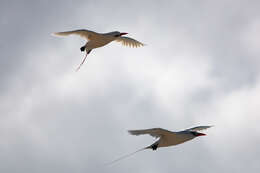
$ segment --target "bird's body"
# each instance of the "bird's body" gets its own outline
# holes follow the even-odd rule
[[[195,138],[195,136],[189,133],[173,132],[170,133],[166,136],[162,137],[156,142],[154,143],[157,144],[158,142],[158,147],[166,147],[180,144],[190,140],[194,138]]]
[[[103,34],[93,33],[88,37],[89,41],[85,44],[86,50],[89,50],[105,46],[107,44],[115,40],[117,38],[112,35],[108,34]]]
[[[64,32],[60,32],[54,33],[54,35],[61,36],[66,36],[74,34],[83,37],[88,40],[85,45],[80,48],[81,51],[86,51],[86,55],[79,67],[83,64],[87,56],[93,49],[105,46],[106,45],[113,41],[117,41],[122,43],[123,45],[132,47],[136,47],[143,46],[144,44],[140,42],[129,37],[123,37],[121,36],[128,34],[126,33],[121,33],[117,31],[106,33],[98,33],[93,31],[82,29],[80,30],[68,31]]]

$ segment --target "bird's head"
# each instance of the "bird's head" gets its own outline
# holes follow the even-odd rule
[[[127,34],[129,33],[122,32],[122,33],[118,31],[113,31],[115,32],[111,32],[111,35],[115,37],[119,37]]]
[[[190,133],[196,137],[201,136],[205,136],[207,134],[197,132],[195,131],[191,131]]]

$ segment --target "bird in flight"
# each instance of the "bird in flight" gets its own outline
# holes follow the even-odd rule
[[[69,31],[63,32],[57,32],[52,34],[58,36],[78,35],[86,39],[87,39],[87,41],[85,45],[80,48],[81,52],[86,51],[86,54],[83,60],[77,69],[78,71],[85,61],[87,56],[93,49],[97,48],[102,47],[113,41],[121,42],[124,46],[135,47],[136,47],[144,46],[144,44],[132,38],[123,36],[124,35],[128,34],[129,33],[114,31],[115,32],[103,33],[99,33],[92,31],[84,29],[80,29],[80,30]]]
[[[156,128],[140,130],[129,130],[128,132],[133,135],[141,135],[148,134],[152,136],[152,137],[159,138],[156,142],[149,146],[144,149],[150,149],[155,150],[160,147],[167,147],[180,144],[188,141],[200,136],[205,136],[206,134],[198,132],[199,131],[204,130],[211,127],[212,126],[198,126],[196,127],[190,128],[182,131],[174,132],[170,131],[160,128]]]
[[[155,150],[158,148],[163,147],[167,147],[177,145],[188,141],[200,136],[205,136],[206,134],[198,132],[199,131],[207,129],[213,126],[198,126],[196,127],[191,128],[184,130],[175,132],[169,131],[161,128],[157,128],[138,130],[129,130],[128,132],[132,135],[143,135],[147,134],[153,136],[151,137],[159,138],[156,142],[144,148],[142,148],[134,152],[121,157],[109,163],[110,164],[111,164],[125,158],[130,156],[134,154],[143,150],[150,149]]]

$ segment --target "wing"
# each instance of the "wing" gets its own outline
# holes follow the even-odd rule
[[[71,35],[75,34],[73,35],[78,35],[82,37],[88,39],[86,40],[91,40],[91,38],[93,35],[97,35],[98,33],[91,31],[83,29],[79,30],[69,31],[63,32],[59,32],[53,33],[53,35],[60,36],[66,36]]]
[[[208,129],[209,128],[213,126],[196,126],[198,127],[189,128],[191,129],[187,129],[184,131],[199,131]]]
[[[135,47],[145,46],[144,45],[144,44],[136,40],[129,37],[118,37],[115,41],[121,42],[124,46]]]
[[[148,134],[152,136],[153,137],[157,138],[171,134],[175,133],[161,128],[153,128],[151,129],[135,130],[129,130],[128,132],[133,135],[141,135]]]

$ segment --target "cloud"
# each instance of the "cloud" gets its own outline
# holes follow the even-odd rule
[[[189,172],[218,172],[222,171],[255,172],[259,169],[256,149],[259,145],[258,109],[259,85],[259,56],[257,34],[259,11],[256,3],[235,2],[230,0],[226,2],[214,2],[162,1],[158,2],[146,1],[133,1],[129,2],[113,1],[105,2],[101,1],[53,2],[49,1],[2,3],[0,13],[1,34],[0,47],[1,52],[0,75],[1,80],[0,93],[0,134],[1,172],[120,172]],[[129,136],[126,130],[130,129],[160,127],[175,131],[197,125],[216,125],[206,132],[208,135],[175,147],[161,149],[155,152],[147,151],[139,153],[108,168],[99,166],[122,155],[150,144],[154,141],[149,136],[139,137]],[[92,29],[101,32],[108,32],[114,30],[129,32],[130,36],[147,44],[147,46],[136,49],[127,48],[117,43],[112,43],[102,48],[93,50],[79,72],[74,71],[83,56],[79,49],[85,41],[77,37],[57,38],[49,35],[53,32],[80,28]]]

